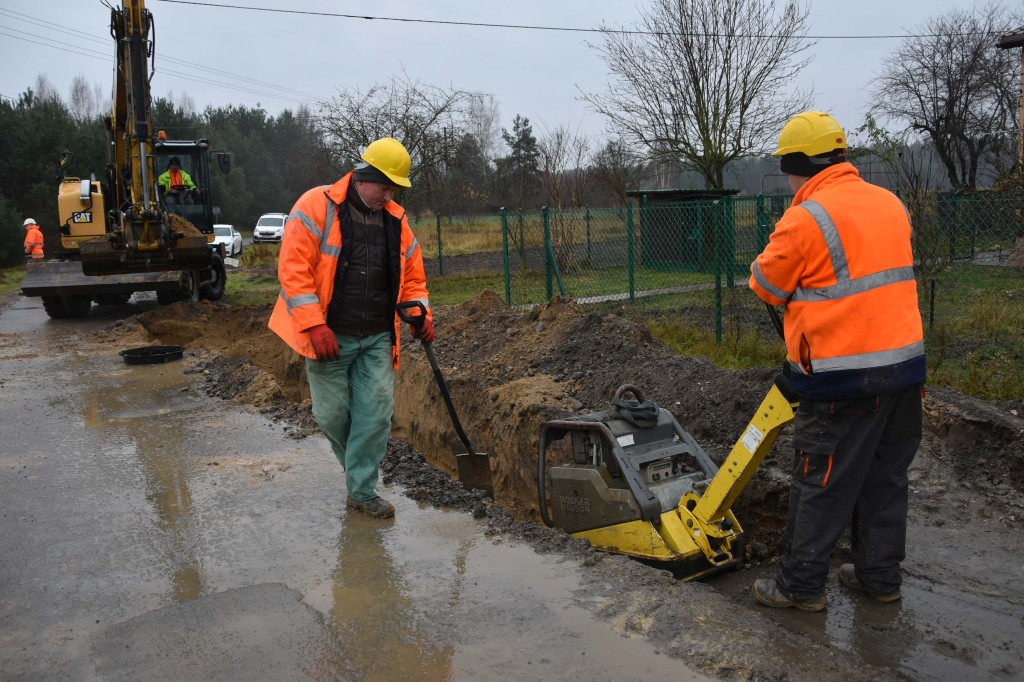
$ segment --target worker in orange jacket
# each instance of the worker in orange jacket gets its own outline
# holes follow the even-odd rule
[[[24,221],[23,225],[26,230],[26,236],[24,242],[24,250],[26,258],[39,259],[45,258],[43,250],[44,241],[42,233],[38,225],[34,219],[29,218]]]
[[[298,199],[287,220],[279,258],[278,274],[282,289],[268,326],[304,358],[315,417],[346,473],[347,507],[381,519],[393,516],[394,507],[375,493],[379,466],[385,454],[393,410],[394,371],[399,363],[400,321],[396,314],[397,303],[421,302],[427,314],[415,336],[431,343],[434,333],[421,251],[403,210],[392,198],[396,188],[410,187],[411,158],[403,145],[393,138],[382,138],[369,144],[356,168],[332,185],[310,189]]]
[[[751,266],[750,288],[770,305],[785,305],[784,331],[792,388],[801,400],[795,416],[794,446],[796,453],[791,481],[787,524],[775,579],[758,579],[751,588],[755,599],[768,606],[817,611],[826,607],[825,588],[831,555],[847,522],[851,520],[852,563],[842,565],[837,575],[843,584],[885,603],[901,598],[900,564],[905,556],[908,487],[907,472],[921,439],[923,385],[926,379],[925,352],[913,265],[911,218],[902,203],[893,193],[863,181],[845,157],[846,138],[838,123],[825,112],[807,111],[789,119],[779,135],[777,155],[795,193],[793,204],[778,222],[767,246]]]

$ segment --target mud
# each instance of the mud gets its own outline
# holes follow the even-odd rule
[[[1008,623],[1001,632],[922,623],[878,626],[874,614],[848,608],[865,623],[838,635],[807,626],[809,614],[777,614],[753,605],[745,591],[751,580],[770,573],[784,527],[792,433],[785,430],[733,510],[748,534],[746,571],[722,578],[681,587],[671,574],[628,559],[595,553],[585,542],[539,525],[536,485],[537,436],[545,421],[605,408],[616,387],[629,382],[674,415],[716,461],[721,462],[771,384],[777,368],[722,371],[704,357],[679,357],[638,324],[612,314],[588,312],[559,297],[532,311],[513,310],[491,291],[464,304],[433,309],[437,338],[433,345],[459,414],[476,450],[494,454],[495,495],[466,491],[451,478],[460,449],[420,345],[405,335],[396,386],[396,411],[383,482],[400,482],[414,500],[486,518],[490,537],[526,540],[541,552],[566,554],[593,568],[593,592],[602,596],[601,613],[625,636],[647,638],[668,654],[715,675],[756,679],[783,679],[811,674],[831,679],[852,676],[940,678],[950,673],[1011,678],[1024,673],[1024,664],[1012,641],[1024,627],[1019,614],[1024,598],[1020,553],[1024,548],[1024,400],[993,403],[932,386],[925,391],[925,438],[911,471],[911,506],[904,606],[916,594],[953,595],[942,607],[922,598],[943,619],[994,620]],[[293,439],[315,434],[302,361],[265,327],[271,308],[179,303],[124,319],[95,334],[100,343],[185,345],[190,370],[208,394],[252,407],[285,427]],[[875,655],[879,645],[857,644],[870,629],[890,631],[889,645],[903,652],[893,659]],[[839,615],[851,597],[830,588],[830,611]],[[777,624],[800,635],[796,640],[771,633]],[[841,562],[849,548],[844,538],[835,556]],[[722,594],[736,607],[722,611]]]

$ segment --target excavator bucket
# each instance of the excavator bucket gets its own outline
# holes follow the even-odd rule
[[[125,248],[116,248],[112,242],[106,239],[99,239],[82,242],[80,246],[83,274],[91,276],[118,274],[131,274],[145,272],[197,269],[209,267],[209,252],[207,238],[202,235],[177,238],[173,247],[147,251],[130,250]]]

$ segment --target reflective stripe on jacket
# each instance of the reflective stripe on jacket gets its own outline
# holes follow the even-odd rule
[[[766,248],[751,265],[750,287],[759,297],[773,305],[785,304],[785,339],[795,392],[808,399],[839,399],[893,392],[926,381],[923,333],[913,269],[912,228],[907,210],[896,196],[884,189],[864,182],[851,164],[843,163],[824,170],[808,180],[797,193],[792,207],[780,218]]]
[[[27,231],[24,243],[24,251],[26,255],[30,255],[34,258],[40,259],[44,257],[43,249],[44,241],[42,233],[40,229],[37,225],[32,225]]]
[[[268,326],[295,350],[306,357],[315,358],[315,352],[306,330],[326,322],[326,315],[331,299],[342,243],[342,237],[337,212],[345,200],[353,173],[349,173],[333,185],[310,189],[299,198],[288,217],[279,257],[278,275],[282,288]],[[397,302],[422,302],[430,315],[425,275],[420,248],[401,206],[391,200],[383,209],[400,221],[401,229]],[[401,320],[395,314],[392,354],[394,366],[398,367]]]

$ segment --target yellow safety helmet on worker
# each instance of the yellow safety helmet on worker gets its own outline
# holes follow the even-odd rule
[[[827,113],[818,111],[806,111],[794,116],[785,124],[778,137],[778,149],[771,155],[780,157],[781,170],[785,173],[806,177],[810,177],[827,167],[845,161],[845,153],[847,146],[845,134],[836,120]]]
[[[372,142],[360,157],[370,166],[383,174],[383,178],[375,178],[364,173],[370,169],[357,166],[354,179],[368,182],[383,181],[401,187],[412,187],[408,176],[411,168],[411,159],[409,153],[399,141],[393,138],[387,137]]]

